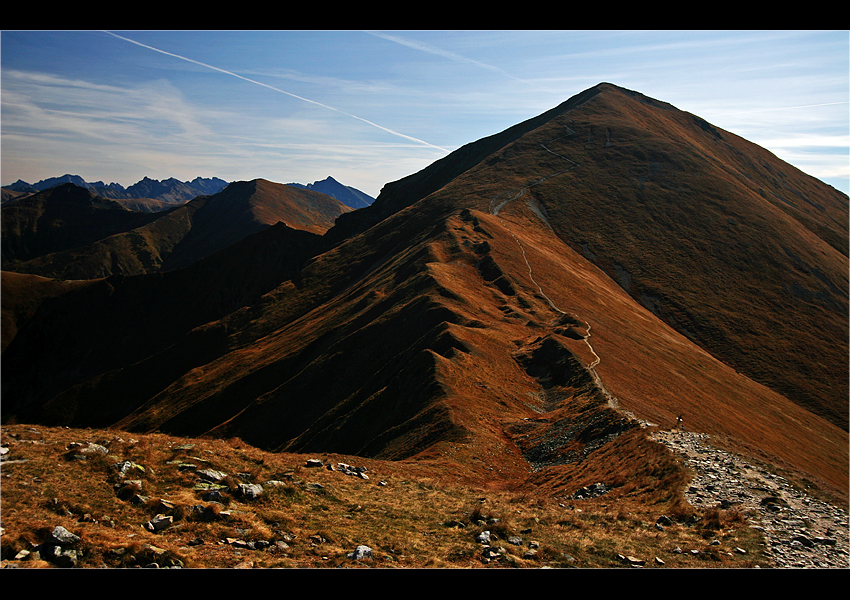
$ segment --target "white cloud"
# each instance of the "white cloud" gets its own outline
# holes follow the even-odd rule
[[[2,156],[4,172],[31,182],[69,172],[94,180],[102,179],[130,185],[143,177],[192,179],[197,176],[216,176],[228,179],[249,179],[261,177],[273,180],[308,182],[309,173],[320,173],[322,178],[331,175],[374,195],[386,181],[408,175],[404,170],[415,163],[417,170],[446,154],[441,148],[426,153],[418,140],[390,143],[378,141],[381,136],[364,125],[357,142],[340,136],[342,114],[316,115],[316,109],[304,109],[304,117],[257,118],[253,115],[209,109],[190,101],[168,81],[158,80],[125,87],[99,84],[47,74],[8,70],[3,72],[2,105]],[[352,176],[344,181],[342,172]],[[388,166],[387,154],[394,158]],[[346,137],[353,129],[347,125]]]
[[[178,90],[168,82],[160,80],[126,88],[93,84],[83,81],[66,79],[53,75],[15,71],[3,71],[3,134],[12,133],[67,139],[76,143],[91,142],[130,144],[149,144],[158,139],[178,139],[182,141],[209,141],[212,137],[212,130],[203,123],[203,111],[187,103]]]

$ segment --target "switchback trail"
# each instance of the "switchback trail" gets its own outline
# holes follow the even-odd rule
[[[595,367],[601,363],[601,358],[594,349],[590,341],[591,333],[591,324],[574,312],[567,312],[556,305],[553,301],[543,290],[541,286],[534,277],[533,271],[523,245],[512,230],[508,227],[509,232],[520,247],[524,259],[528,268],[529,277],[541,294],[555,311],[565,315],[569,314],[585,324],[586,332],[583,339],[594,358],[588,368],[599,388],[607,398],[610,407],[619,409],[619,401],[605,387]],[[540,143],[541,147],[548,152],[570,163],[568,168],[538,179],[522,188],[515,194],[497,203],[499,196],[495,197],[490,204],[491,214],[498,217],[501,210],[509,203],[519,198],[530,188],[546,181],[551,178],[569,171],[580,165],[566,157],[551,150],[545,144]],[[529,201],[528,206],[541,221],[554,232],[543,211]],[[565,126],[569,135],[571,130]]]

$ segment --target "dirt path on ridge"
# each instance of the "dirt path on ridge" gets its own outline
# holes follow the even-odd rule
[[[601,363],[601,357],[597,354],[590,341],[591,335],[591,324],[574,312],[570,312],[560,309],[543,290],[540,284],[534,277],[533,270],[527,256],[523,245],[511,229],[506,227],[519,246],[528,269],[529,277],[541,294],[555,311],[565,315],[570,315],[585,324],[585,333],[582,338],[595,359],[587,366],[597,385],[607,398],[609,406],[615,409],[621,410],[619,401],[605,387],[595,368]],[[580,165],[570,159],[549,149],[544,143],[540,143],[541,148],[571,164],[568,168],[538,179],[522,188],[514,195],[495,204],[499,196],[490,201],[490,212],[498,218],[501,210],[511,202],[520,198],[530,188],[571,170]],[[530,200],[527,204],[530,210],[554,233],[553,229],[542,209]],[[575,132],[564,126],[568,135]],[[553,138],[550,142],[561,138]],[[629,412],[629,416],[634,417]]]
[[[811,497],[795,488],[784,478],[729,452],[712,447],[708,442],[709,435],[681,430],[658,430],[651,433],[651,438],[664,444],[670,451],[683,457],[695,476],[685,494],[687,501],[696,507],[707,508],[714,506],[729,508],[735,506],[744,512],[752,526],[764,535],[767,554],[778,568],[850,568],[850,525],[847,511]],[[509,203],[520,198],[530,188],[580,165],[551,150],[541,143],[541,148],[571,163],[571,167],[534,181],[511,196],[497,203],[498,196],[491,201],[490,212],[504,223],[521,250],[528,269],[529,278],[554,310],[565,315],[571,315],[586,325],[584,341],[595,358],[587,367],[600,389],[608,399],[609,406],[640,422],[642,427],[655,427],[622,409],[617,398],[606,389],[596,369],[602,360],[590,342],[591,324],[575,313],[562,310],[546,294],[536,279],[523,245],[499,213]],[[554,233],[544,211],[530,199],[526,205]]]

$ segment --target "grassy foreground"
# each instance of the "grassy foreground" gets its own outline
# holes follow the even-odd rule
[[[248,446],[239,440],[206,440],[110,431],[4,425],[1,444],[7,449],[0,473],[2,567],[32,568],[47,567],[321,568],[330,567],[391,568],[700,568],[768,566],[760,534],[747,526],[746,516],[733,510],[677,510],[660,528],[656,524],[664,507],[626,505],[602,496],[586,500],[533,496],[527,493],[478,488],[454,483],[420,463],[390,462],[334,455],[273,454]],[[49,538],[58,525],[79,537],[62,549],[74,551],[64,561],[44,556]],[[244,483],[260,483],[263,493],[252,499]],[[359,476],[339,470],[339,463],[361,468]],[[360,559],[353,554],[360,545],[371,549]],[[322,459],[324,467],[307,467],[309,459]],[[489,544],[476,539],[484,531],[490,531]]]

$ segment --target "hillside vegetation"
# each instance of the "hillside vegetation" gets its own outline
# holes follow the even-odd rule
[[[378,568],[631,568],[721,567],[744,568],[771,564],[764,558],[761,538],[735,509],[698,511],[682,507],[644,488],[633,495],[580,500],[566,497],[568,489],[553,497],[535,497],[519,490],[466,486],[427,467],[332,454],[304,455],[262,452],[237,440],[200,440],[157,435],[130,436],[122,432],[3,426],[2,446],[10,449],[3,466],[3,518],[2,559],[4,567],[47,567],[322,568],[345,567]],[[57,526],[77,536],[62,546],[50,542]],[[260,483],[264,492],[254,498],[245,483]],[[359,545],[370,549],[361,559],[353,556]],[[669,519],[667,526],[655,526],[661,515]],[[482,532],[489,532],[488,543],[480,541]],[[318,459],[323,466],[307,466]]]
[[[4,277],[3,318],[15,328],[4,339],[3,424],[20,438],[32,425],[44,443],[16,445],[45,455],[62,468],[41,477],[20,462],[23,484],[82,468],[87,488],[72,513],[112,515],[138,529],[140,517],[172,516],[171,524],[145,543],[168,541],[175,560],[203,565],[233,557],[233,540],[257,530],[277,551],[246,559],[262,566],[345,565],[358,544],[369,545],[375,560],[406,566],[611,566],[632,555],[659,567],[712,557],[700,566],[759,565],[764,558],[737,497],[697,509],[684,500],[691,474],[656,435],[682,426],[842,508],[848,504],[848,198],[748,142],[661,101],[602,83],[531,120],[470,144],[413,175],[386,185],[375,202],[354,211],[323,194],[259,180],[233,183],[218,194],[198,198],[141,227],[104,238],[64,264],[102,266],[82,283],[42,279],[35,271]],[[152,498],[131,506],[114,499],[112,463],[127,459],[157,474],[136,492]],[[228,476],[218,507],[205,507],[196,480],[201,457]],[[484,555],[474,536],[489,529],[502,542],[517,534],[524,541]],[[328,463],[366,466],[369,479],[326,469]],[[17,491],[12,504],[46,511],[40,500]],[[267,493],[251,502],[240,484],[262,484]],[[77,457],[89,441],[108,447],[109,453]],[[696,547],[715,536],[725,550]],[[16,525],[16,536],[33,536],[34,526]],[[696,549],[689,557],[673,553],[669,546]],[[73,501],[54,490],[54,506]],[[740,492],[752,501],[762,484]],[[307,468],[310,458],[322,459],[322,468]],[[188,457],[177,447],[196,444]]]

